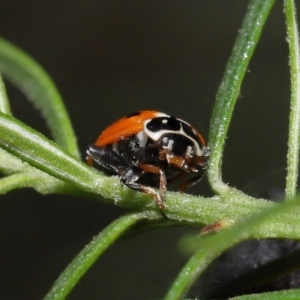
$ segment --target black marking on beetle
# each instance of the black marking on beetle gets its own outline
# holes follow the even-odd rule
[[[179,122],[176,118],[172,117],[168,118],[162,117],[156,117],[158,118],[151,119],[146,125],[146,127],[149,131],[154,132],[158,132],[162,130],[179,131],[180,131],[181,127],[181,122]]]
[[[163,121],[167,119],[164,117],[157,117],[159,118],[152,119],[145,121],[144,126],[144,131],[152,140],[157,141],[163,136],[165,136],[169,139],[174,137],[176,141],[175,146],[178,147],[176,152],[179,153],[183,151],[181,147],[180,143],[184,143],[184,139],[190,140],[190,145],[194,147],[195,151],[198,156],[202,156],[203,152],[200,146],[201,142],[197,134],[195,134],[193,129],[190,125],[183,121],[179,119],[172,117],[167,118],[168,122],[164,124]]]

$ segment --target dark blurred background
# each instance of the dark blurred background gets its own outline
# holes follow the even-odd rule
[[[124,115],[142,109],[156,109],[187,120],[207,136],[217,89],[248,4],[246,0],[184,1],[88,1],[39,1],[1,0],[0,5],[0,35],[23,49],[38,61],[52,77],[62,95],[74,126],[83,159],[88,144],[92,142],[107,125]],[[41,196],[31,190],[18,190],[1,197],[0,206],[0,299],[42,299],[60,273],[72,259],[96,234],[124,211],[117,207],[90,200],[57,195]],[[271,182],[270,178],[279,172],[284,177],[289,106],[289,79],[288,56],[282,3],[277,1],[265,28],[244,81],[229,132],[224,156],[223,171],[225,182],[253,194],[262,186]],[[68,299],[158,299],[162,297],[186,260],[177,252],[177,241],[184,233],[194,231],[196,235],[199,229],[178,227],[151,232],[122,240],[106,252],[73,292]],[[21,94],[8,85],[14,115],[33,127],[49,136],[49,132],[39,114]],[[190,191],[195,194],[204,193],[200,185]],[[247,190],[250,185],[254,190]]]

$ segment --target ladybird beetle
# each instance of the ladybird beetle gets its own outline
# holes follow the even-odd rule
[[[121,183],[132,189],[152,195],[160,209],[165,209],[164,199],[167,183],[175,181],[184,177],[190,173],[194,173],[197,175],[182,183],[179,187],[180,191],[199,182],[202,178],[207,164],[206,161],[209,154],[209,150],[202,135],[192,126],[186,122],[182,120],[158,111],[150,110],[144,110],[132,114],[122,118],[105,129],[93,145],[90,145],[87,151],[88,157],[88,164],[91,166],[94,161],[100,165],[101,169],[107,173],[119,175]],[[157,191],[152,187],[158,187],[160,191]]]

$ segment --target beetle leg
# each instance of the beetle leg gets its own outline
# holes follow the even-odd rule
[[[122,157],[119,155],[109,147],[103,147],[92,145],[90,145],[87,151],[88,157],[88,164],[92,166],[92,159],[96,162],[102,167],[114,173],[115,174],[120,174],[124,172],[124,171],[128,166]]]
[[[122,175],[120,178],[121,182],[125,185],[135,190],[146,193],[153,196],[155,201],[161,210],[165,208],[164,202],[163,204],[163,199],[159,193],[153,188],[137,183],[137,181],[145,172],[144,170],[138,167],[129,167]]]
[[[159,188],[162,200],[164,197],[164,195],[167,189],[166,187],[167,183],[165,174],[163,170],[159,167],[152,164],[156,162],[158,153],[159,153],[157,148],[153,146],[153,148],[142,149],[138,149],[134,154],[132,158],[132,159],[137,167],[145,171],[145,172],[154,174],[159,176]]]
[[[138,163],[138,167],[147,172],[159,175],[159,188],[161,195],[162,200],[164,197],[164,195],[167,189],[166,187],[167,183],[166,178],[164,171],[160,168],[156,166],[149,164],[140,163],[139,165]]]

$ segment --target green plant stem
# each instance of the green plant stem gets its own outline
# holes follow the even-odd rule
[[[53,300],[64,299],[71,291],[77,283],[103,252],[117,240],[124,233],[138,221],[146,217],[145,213],[132,213],[119,218],[113,222],[106,228],[85,247],[70,264],[60,276],[44,299],[47,300]]]
[[[24,162],[35,168],[39,169],[40,174],[36,174],[36,189],[45,193],[52,193],[56,192],[83,195],[79,190],[85,191],[87,196],[92,196],[96,198],[106,198],[107,202],[142,211],[155,211],[158,216],[162,217],[157,206],[151,197],[143,193],[139,193],[121,186],[118,178],[105,176],[75,158],[59,146],[31,128],[7,114],[0,113],[0,147],[19,158],[23,161],[23,169],[27,166]],[[166,203],[167,207],[164,212],[171,220],[175,220],[182,223],[202,224],[211,224],[221,220],[227,220],[232,223],[245,218],[249,215],[258,212],[263,208],[282,205],[250,197],[230,187],[225,195],[209,198],[199,197],[171,192],[166,193]],[[300,234],[299,228],[300,224],[300,207],[294,212],[281,219],[275,219],[260,227],[255,235],[262,238],[273,237],[299,238]],[[19,165],[14,163],[13,167],[17,173]],[[275,227],[272,222],[277,222]]]
[[[92,184],[96,185],[95,171],[93,169],[89,168],[83,163],[72,156],[63,149],[53,142],[49,140],[42,135],[18,120],[6,114],[0,113],[0,147],[11,153],[32,165],[49,174],[54,176],[59,179],[72,183],[76,183],[74,173],[78,180],[80,176],[80,182],[79,187],[88,190]]]
[[[42,194],[47,194],[55,192],[62,194],[68,194],[80,196],[81,195],[86,197],[88,195],[81,190],[77,189],[73,186],[47,174],[36,168],[19,159],[15,156],[1,148],[0,149],[0,172],[7,176],[0,180],[0,194],[6,193],[14,189],[21,188],[34,188],[38,192]]]
[[[17,173],[26,172],[26,164],[27,166],[29,165],[23,162],[15,156],[1,148],[0,149],[0,170],[1,174],[7,175],[11,175]]]
[[[299,160],[299,149],[300,143],[299,139],[300,131],[300,58],[299,35],[295,4],[293,0],[284,0],[284,10],[286,19],[288,43],[289,47],[290,61],[291,85],[291,105],[289,129],[288,145],[287,164],[286,192],[286,201],[293,199],[296,193],[298,176]]]
[[[209,140],[209,146],[211,147],[210,164],[208,171],[208,178],[212,188],[217,193],[222,194],[227,191],[228,186],[222,182],[221,169],[222,158],[225,142],[234,107],[240,91],[241,84],[247,69],[249,63],[260,36],[266,20],[273,5],[275,0],[251,0],[246,15],[235,44],[230,58],[226,67],[224,75],[216,97],[216,101],[213,112],[211,122]]]
[[[244,240],[255,236],[255,233],[259,227],[263,226],[266,221],[267,223],[275,217],[280,218],[284,218],[284,214],[296,208],[299,204],[300,196],[297,199],[280,207],[275,207],[263,210],[259,215],[253,215],[249,218],[240,222],[228,230],[224,230],[219,233],[204,240],[200,250],[193,255],[182,270],[178,276],[164,299],[167,300],[171,300],[182,299],[185,294],[194,282],[213,260],[224,251],[238,243]]]
[[[2,76],[0,74],[0,112],[6,113],[7,114],[11,114],[10,106],[9,103],[5,87]]]
[[[1,179],[0,180],[0,195],[8,192],[18,188],[30,187],[34,186],[37,179],[37,177],[30,174],[19,173],[21,174],[16,174],[5,177]]]
[[[54,84],[48,75],[34,60],[21,50],[0,37],[0,72],[10,81],[26,94],[27,97],[34,102],[35,107],[39,108],[49,127],[55,141],[70,152],[74,156],[79,157],[79,152],[77,146],[76,140],[70,120],[61,97]]]

